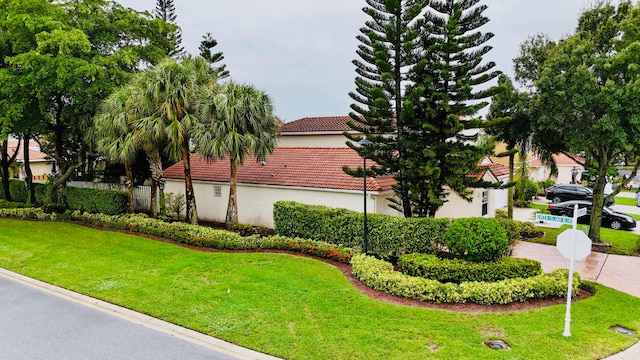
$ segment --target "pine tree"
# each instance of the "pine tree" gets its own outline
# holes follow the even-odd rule
[[[483,33],[477,30],[490,20],[481,14],[487,9],[486,5],[477,5],[480,0],[432,0],[426,13],[422,45],[425,50],[423,59],[414,67],[410,77],[411,83],[407,92],[413,108],[411,118],[416,122],[404,125],[411,129],[409,136],[404,139],[405,147],[411,150],[408,154],[411,182],[414,188],[412,200],[418,216],[433,216],[446,200],[448,188],[464,199],[471,201],[473,193],[469,188],[499,187],[499,184],[485,182],[470,174],[479,174],[478,163],[493,150],[475,145],[482,121],[477,115],[478,111],[487,106],[488,102],[484,100],[502,91],[502,87],[490,86],[483,90],[474,90],[501,75],[499,71],[492,70],[496,64],[492,62],[483,63],[483,58],[492,48],[485,43],[493,37],[493,33]]]
[[[177,16],[175,12],[175,6],[173,0],[156,0],[155,17],[173,25],[177,25],[177,21],[176,23]],[[182,40],[182,34],[180,29],[178,26],[175,31],[166,34],[169,43],[173,45],[173,48],[165,49],[168,56],[175,58],[181,57],[185,54],[184,47],[181,46]]]
[[[403,87],[408,75],[408,68],[415,65],[416,54],[421,52],[417,40],[422,25],[421,12],[425,6],[426,0],[367,0],[368,7],[362,10],[371,18],[360,30],[361,34],[357,38],[361,43],[357,50],[360,60],[353,60],[358,76],[355,80],[356,90],[348,95],[358,104],[352,104],[349,126],[365,135],[373,144],[366,146],[366,156],[379,165],[368,170],[375,175],[393,174],[397,182],[395,191],[399,198],[395,207],[407,217],[413,216],[409,196],[409,185],[405,177],[405,151],[401,140],[405,135],[405,114],[402,110],[404,101]],[[356,170],[345,168],[346,172],[354,176],[362,176],[362,169]],[[346,137],[356,142],[362,138],[345,133]],[[354,149],[359,150],[357,145],[348,143]]]
[[[223,79],[228,77],[229,73],[226,69],[226,65],[222,64],[216,67],[216,64],[224,59],[223,53],[221,52],[214,53],[212,50],[218,44],[216,40],[212,37],[211,33],[206,33],[203,38],[199,47],[200,52],[200,56],[210,63],[218,73],[218,78]]]
[[[360,60],[353,60],[357,72],[356,91],[349,94],[358,104],[353,104],[350,125],[354,130],[362,132],[373,144],[365,146],[364,153],[378,165],[370,170],[374,175],[393,174],[397,182],[395,208],[402,211],[405,216],[433,216],[446,200],[449,190],[470,201],[473,193],[469,187],[497,187],[501,184],[485,182],[472,175],[483,173],[477,166],[483,157],[493,150],[475,143],[481,118],[474,118],[479,110],[488,105],[487,101],[479,101],[497,93],[503,88],[493,86],[479,92],[473,89],[494,79],[501,73],[490,70],[496,65],[491,62],[483,64],[483,56],[492,48],[483,44],[494,36],[476,31],[489,20],[481,14],[487,6],[476,6],[479,0],[445,0],[419,1],[367,0],[369,7],[363,9],[371,18],[360,31],[358,52]],[[362,176],[362,170],[344,169],[353,176]],[[357,141],[361,138],[344,133],[350,140]],[[357,145],[349,143],[353,149],[359,150]]]

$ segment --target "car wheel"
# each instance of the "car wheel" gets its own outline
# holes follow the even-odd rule
[[[616,220],[613,220],[610,225],[611,228],[617,230],[621,229],[622,225],[620,221]]]
[[[555,196],[552,198],[552,202],[555,203],[560,203],[562,201],[561,197],[557,196]]]

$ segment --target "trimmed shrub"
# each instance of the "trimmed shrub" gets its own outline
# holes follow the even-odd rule
[[[394,270],[392,264],[360,253],[352,257],[351,265],[354,276],[370,287],[390,294],[418,300],[440,303],[474,303],[483,305],[500,304],[506,304],[550,297],[562,297],[567,295],[567,289],[568,269],[557,269],[548,274],[544,274],[524,279],[520,278],[503,280],[496,282],[464,282],[460,284],[444,283],[425,278],[408,276]],[[572,296],[577,295],[580,284],[580,278],[578,273],[574,273],[574,281],[572,291]]]
[[[279,201],[274,204],[274,221],[276,233],[285,236],[306,238],[362,250],[363,240],[363,214],[351,210],[304,204],[288,201]],[[367,218],[368,226],[368,253],[383,259],[395,258],[406,253],[437,253],[444,245],[443,236],[452,221],[446,218],[408,218],[379,214],[369,214]]]
[[[451,282],[457,284],[470,281],[491,282],[514,278],[528,278],[542,274],[542,270],[540,262],[534,260],[506,257],[494,262],[481,262],[483,263],[472,262],[456,259],[445,259],[439,258],[434,255],[424,254],[408,254],[400,257],[399,265],[400,265],[404,274],[412,276],[416,276],[439,281],[445,283]]]
[[[36,201],[36,205],[41,205],[53,203],[55,202],[53,191],[53,186],[50,184],[37,183],[33,183],[35,193]]]
[[[26,203],[28,199],[28,193],[25,186],[25,182],[21,180],[10,179],[10,194],[13,201]]]
[[[127,193],[122,191],[99,190],[79,188],[67,187],[64,192],[67,207],[71,210],[78,210],[93,213],[100,213],[108,215],[114,215],[123,213],[127,211],[128,198]]]
[[[446,232],[444,236],[445,242],[447,247],[451,253],[460,258],[475,262],[494,261],[501,257],[507,251],[509,243],[507,237],[506,230],[493,219],[475,218],[464,218],[455,220]]]
[[[0,199],[0,209],[17,208],[22,208],[27,207],[27,205],[23,203],[6,201],[7,200]]]

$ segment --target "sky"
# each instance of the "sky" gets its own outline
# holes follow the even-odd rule
[[[356,37],[368,18],[361,10],[368,4],[363,0],[174,0],[178,24],[182,30],[182,44],[187,52],[196,55],[203,35],[209,31],[219,44],[213,50],[224,53],[226,67],[235,82],[250,84],[270,95],[274,103],[276,115],[286,122],[305,117],[348,115],[353,100],[347,94],[355,90],[354,80],[356,75],[352,61],[357,58],[356,50],[359,43]],[[533,34],[544,33],[556,40],[574,32],[580,12],[593,6],[594,2],[589,0],[480,0],[489,8],[483,13],[491,20],[479,30],[494,33],[495,37],[488,42],[493,48],[485,57],[487,61],[494,61],[498,70],[512,77],[513,60],[519,53],[520,44]],[[123,5],[141,11],[154,11],[156,0],[116,0]]]

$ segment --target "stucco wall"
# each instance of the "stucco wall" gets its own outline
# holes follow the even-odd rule
[[[238,195],[238,211],[239,223],[273,227],[273,204],[277,201],[289,200],[307,204],[322,205],[362,212],[364,204],[363,194],[359,192],[348,192],[326,191],[316,189],[312,190],[299,188],[290,188],[267,186],[240,185],[237,189]],[[226,183],[194,182],[194,188],[199,219],[207,221],[224,222],[225,220],[230,186]],[[389,194],[383,195],[376,193],[368,193],[367,202],[367,213],[387,213],[395,211],[382,205]],[[165,192],[179,193],[184,194],[184,182],[167,179],[165,188]],[[213,196],[215,185],[220,187],[220,197]]]
[[[278,138],[278,147],[322,147],[335,148],[337,147],[342,148],[348,146],[344,143],[349,140],[342,134],[338,134],[334,135],[283,135]]]

